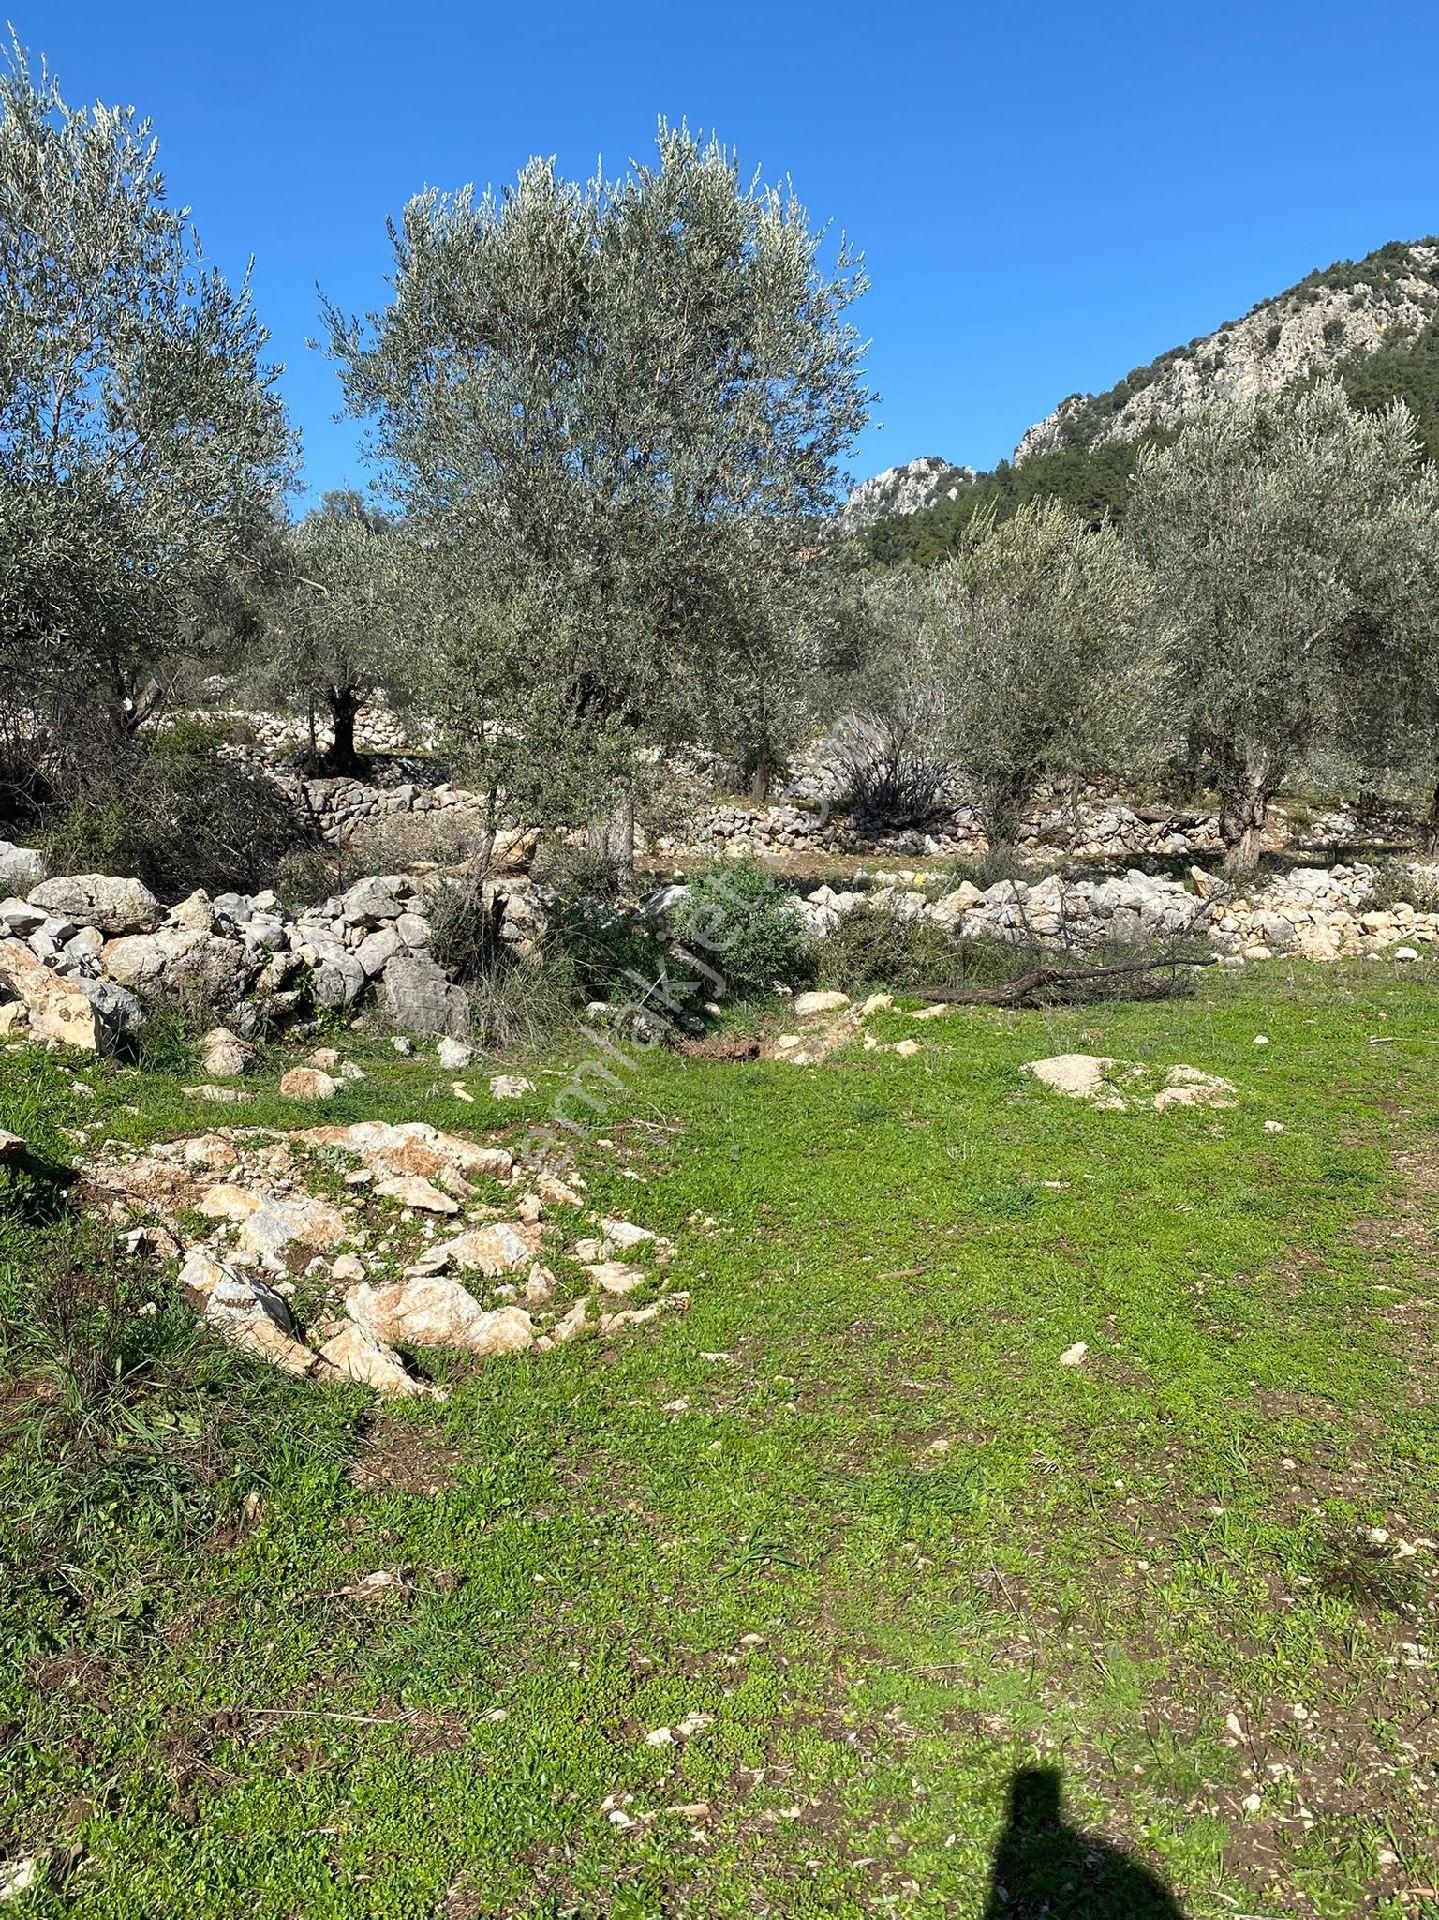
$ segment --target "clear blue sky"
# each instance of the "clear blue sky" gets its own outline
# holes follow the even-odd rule
[[[853,462],[857,477],[926,452],[988,467],[1067,392],[1105,387],[1134,365],[1227,319],[1329,260],[1439,229],[1439,12],[1433,0],[1224,0],[894,4],[627,4],[339,0],[11,0],[23,42],[48,55],[70,99],[132,102],[154,119],[173,198],[191,204],[206,249],[229,269],[256,255],[256,286],[315,489],[364,478],[329,365],[305,345],[317,328],[317,285],[349,307],[377,304],[387,261],[384,221],[419,187],[507,181],[537,151],[575,174],[646,152],[659,114],[719,133],[748,167],[791,176],[813,215],[841,225],[866,253],[875,288],[858,310],[881,403]]]

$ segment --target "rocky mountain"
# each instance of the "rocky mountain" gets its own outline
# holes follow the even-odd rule
[[[1132,440],[1149,431],[1173,427],[1208,401],[1236,399],[1285,386],[1351,356],[1414,338],[1439,317],[1439,237],[1415,242],[1392,242],[1357,261],[1339,261],[1252,309],[1246,316],[1166,353],[1099,395],[1075,394],[1025,433],[1014,454],[1016,464],[1038,456]],[[885,474],[867,485],[877,487],[892,477]],[[885,513],[912,511],[907,507],[887,506]]]
[[[882,519],[919,512],[945,499],[955,499],[963,488],[973,484],[977,477],[974,469],[955,465],[937,456],[925,456],[887,470],[861,483],[853,490],[839,516],[840,525],[846,532],[861,533]]]

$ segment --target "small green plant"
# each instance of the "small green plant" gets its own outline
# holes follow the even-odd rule
[[[735,860],[714,868],[692,880],[688,896],[675,915],[675,932],[682,945],[724,984],[716,990],[738,998],[768,992],[779,986],[800,986],[813,977],[813,964],[803,919],[794,899],[758,860]]]

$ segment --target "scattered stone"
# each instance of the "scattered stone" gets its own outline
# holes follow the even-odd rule
[[[331,1267],[332,1278],[342,1283],[358,1282],[364,1280],[367,1270],[359,1258],[349,1252],[336,1255]]]
[[[282,1077],[279,1083],[279,1092],[283,1097],[303,1101],[326,1101],[334,1097],[340,1083],[319,1068],[301,1066],[290,1069]]]
[[[1072,1098],[1087,1100],[1097,1108],[1125,1112],[1129,1098],[1136,1098],[1147,1071],[1140,1063],[1106,1057],[1072,1054],[1025,1063],[1021,1069],[1052,1089]],[[1173,1107],[1233,1107],[1237,1090],[1229,1081],[1181,1063],[1165,1071],[1163,1085],[1150,1102],[1157,1113]]]
[[[555,1324],[549,1336],[555,1344],[564,1344],[570,1342],[589,1330],[588,1302],[583,1298],[575,1302],[559,1322]]]
[[[1222,1108],[1230,1108],[1236,1105],[1236,1089],[1230,1081],[1181,1063],[1169,1069],[1165,1077],[1165,1085],[1153,1098],[1154,1111],[1161,1112],[1176,1106]]]
[[[1408,963],[1417,962],[1421,956],[1414,947],[1405,945],[1394,948],[1391,956],[1396,963]]]
[[[802,1022],[848,1009],[851,1004],[850,996],[837,990],[819,990],[800,993],[791,1001],[791,1010],[795,1019]]]
[[[402,1569],[380,1569],[363,1576],[340,1590],[344,1597],[366,1602],[371,1602],[409,1593],[413,1585],[412,1578]]]
[[[363,1121],[344,1127],[321,1127],[307,1130],[298,1137],[308,1144],[336,1148],[358,1155],[371,1171],[380,1175],[416,1173],[430,1179],[480,1176],[508,1184],[513,1174],[513,1157],[506,1149],[479,1146],[419,1121],[395,1124],[379,1121]]]
[[[534,1083],[523,1075],[497,1074],[490,1079],[489,1086],[491,1094],[494,1098],[507,1100],[521,1098],[527,1093],[535,1091]]]
[[[327,1369],[335,1376],[366,1385],[384,1398],[415,1396],[426,1391],[424,1384],[410,1376],[397,1353],[356,1324],[347,1322],[318,1348],[321,1377]]]
[[[199,1200],[198,1210],[204,1218],[233,1223],[241,1222],[260,1209],[263,1203],[259,1195],[247,1189],[230,1184],[220,1183],[208,1189]]]
[[[407,1207],[426,1212],[442,1215],[453,1215],[459,1212],[458,1202],[442,1192],[423,1176],[415,1174],[391,1175],[378,1181],[374,1189],[377,1194],[394,1200]]]
[[[1059,1357],[1059,1365],[1072,1368],[1082,1365],[1088,1353],[1087,1342],[1079,1341],[1067,1348]]]
[[[203,1037],[201,1044],[201,1062],[204,1072],[213,1079],[223,1080],[241,1077],[250,1070],[257,1057],[255,1049],[228,1028],[221,1026],[210,1029]]]
[[[46,1855],[38,1853],[8,1860],[0,1864],[0,1903],[17,1900],[38,1887],[46,1861]],[[0,843],[1,849],[8,843]]]
[[[618,1296],[624,1296],[643,1284],[650,1276],[644,1268],[617,1262],[604,1261],[586,1265],[584,1270],[594,1284],[607,1294]]]
[[[436,1254],[442,1253],[457,1266],[493,1278],[528,1267],[538,1251],[539,1235],[534,1226],[523,1224],[493,1223],[459,1236],[435,1249]]]
[[[407,1280],[378,1288],[366,1282],[350,1291],[345,1309],[353,1321],[380,1343],[401,1347],[417,1346],[458,1347],[487,1357],[522,1350],[534,1345],[533,1324],[528,1313],[512,1305],[487,1311],[457,1281],[436,1277]]]
[[[23,1159],[28,1151],[27,1143],[21,1136],[0,1127],[0,1162]]]
[[[600,1223],[606,1240],[613,1248],[626,1251],[645,1243],[654,1241],[656,1237],[652,1231],[622,1219],[602,1218]]]
[[[206,1083],[183,1087],[186,1095],[210,1104],[223,1105],[236,1105],[248,1103],[254,1095],[238,1087]]]
[[[440,1068],[451,1071],[462,1071],[470,1065],[473,1055],[473,1048],[466,1042],[452,1038],[446,1037],[440,1039],[437,1045],[437,1057]]]

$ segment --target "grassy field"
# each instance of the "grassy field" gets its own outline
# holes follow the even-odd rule
[[[5,1303],[0,1858],[43,1857],[17,1914],[133,1917],[810,1916],[1391,1916],[1439,1913],[1439,1786],[1430,1619],[1439,1522],[1432,1223],[1439,1189],[1439,999],[1429,968],[1272,966],[1202,979],[1195,999],[1043,1014],[971,1010],[920,1026],[885,1015],[875,1033],[924,1039],[914,1059],[850,1050],[813,1069],[653,1055],[634,1064],[577,1154],[592,1203],[668,1234],[691,1310],[611,1339],[477,1366],[442,1358],[449,1399],[377,1406],[366,1393],[285,1381],[199,1339],[162,1277],[135,1279],[62,1217],[61,1191],[43,1176],[0,1175],[0,1292]],[[78,1151],[66,1128],[140,1141],[200,1130],[232,1116],[187,1102],[180,1055],[140,1070],[0,1053],[0,1117],[58,1169]],[[417,1118],[496,1139],[543,1112],[572,1060],[527,1065],[539,1089],[521,1105],[455,1101],[427,1063],[345,1034],[366,1072],[324,1116]],[[1021,1077],[1022,1061],[1072,1049],[1202,1067],[1236,1082],[1233,1111],[1097,1112]],[[313,1115],[263,1093],[244,1122],[303,1126]]]

